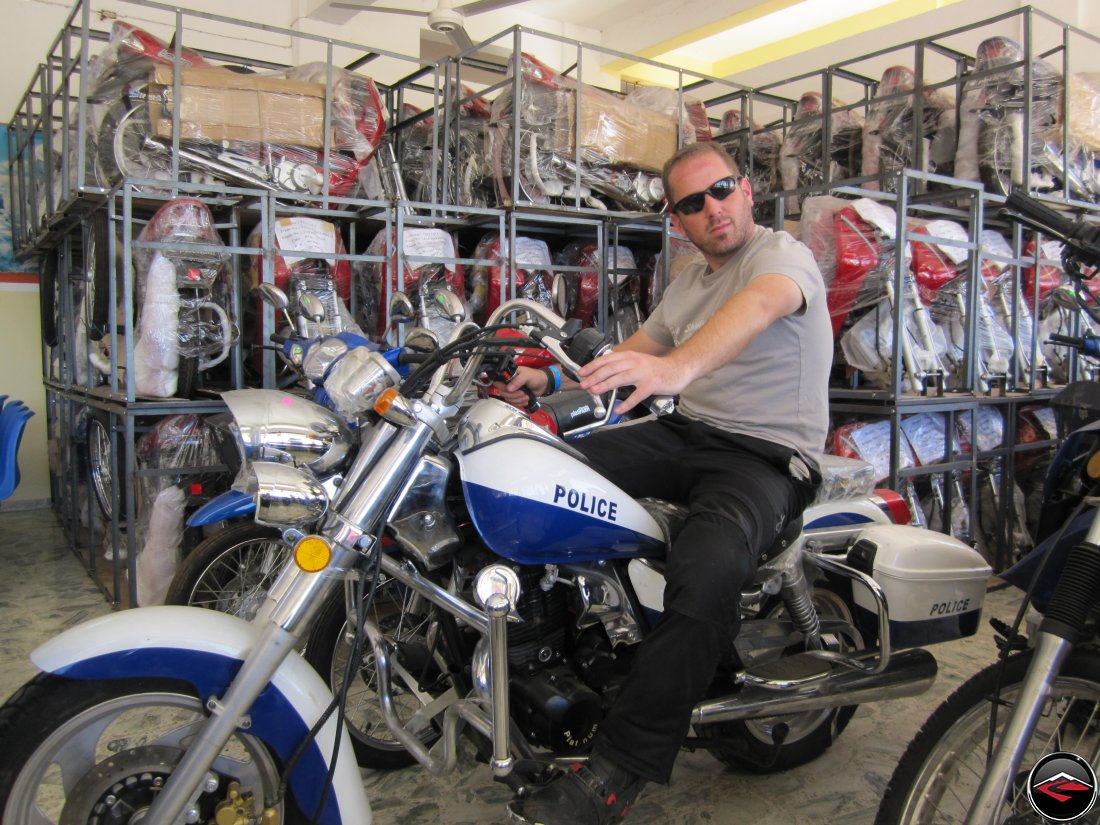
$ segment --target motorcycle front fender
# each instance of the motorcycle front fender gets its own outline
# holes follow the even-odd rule
[[[63,632],[35,649],[30,658],[40,670],[69,678],[87,680],[153,678],[177,679],[195,686],[199,698],[223,697],[246,655],[260,637],[260,628],[228,614],[193,607],[163,606],[129,610],[99,617]],[[285,763],[333,699],[323,679],[295,652],[291,652],[249,711],[250,724],[246,732],[267,744]],[[340,748],[331,791],[319,822],[331,825],[369,825],[372,817],[349,736],[340,729]],[[336,714],[331,715],[290,776],[290,783],[300,808],[309,816],[315,810],[325,783],[336,738]]]
[[[218,495],[198,508],[187,520],[187,527],[200,527],[219,522],[253,517],[257,511],[254,496],[235,489],[231,489]]]

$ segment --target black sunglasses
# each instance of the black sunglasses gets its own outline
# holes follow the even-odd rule
[[[685,215],[689,215],[697,213],[703,209],[705,204],[705,198],[708,194],[717,201],[723,201],[735,191],[743,177],[739,175],[731,175],[717,181],[704,190],[686,196],[677,201],[671,208],[672,212]]]

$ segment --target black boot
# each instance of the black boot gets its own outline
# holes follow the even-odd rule
[[[619,767],[600,755],[594,754],[587,763],[574,763],[568,771],[524,797],[512,800],[508,805],[511,821],[520,825],[609,825],[622,819],[644,785],[646,781]]]

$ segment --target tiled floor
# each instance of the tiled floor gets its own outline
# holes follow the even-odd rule
[[[729,771],[706,753],[684,753],[678,760],[670,787],[649,786],[626,820],[633,825],[693,825],[704,823],[780,823],[784,825],[871,824],[881,792],[905,745],[940,700],[970,674],[994,659],[992,633],[985,623],[976,637],[935,647],[941,673],[931,691],[919,697],[863,706],[832,748],[818,760],[797,769],[765,777]],[[0,627],[4,627],[4,640],[0,647],[0,696],[7,697],[34,672],[26,654],[37,644],[63,629],[111,609],[69,549],[51,511],[0,512]],[[503,807],[510,795],[505,787],[493,782],[488,768],[464,757],[455,774],[436,779],[417,767],[388,773],[363,771],[377,825],[468,825],[504,822]],[[1005,589],[988,594],[985,615],[1012,621],[1018,601],[1014,591]]]

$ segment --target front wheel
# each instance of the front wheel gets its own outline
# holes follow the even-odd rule
[[[986,769],[992,704],[1000,681],[996,742],[1007,721],[1032,658],[1030,652],[1010,657],[1000,680],[1001,662],[993,663],[963,684],[936,710],[908,747],[890,780],[876,818],[876,825],[963,823]],[[1071,654],[1058,673],[1030,740],[1026,743],[1016,776],[1010,781],[1008,793],[993,821],[999,823],[1039,823],[1044,821],[1028,802],[1026,782],[1029,771],[1046,753],[1068,751],[1093,759],[1100,748],[1100,654],[1078,651]]]
[[[0,820],[6,825],[46,825],[50,823],[138,823],[207,718],[201,701],[189,685],[168,680],[143,679],[104,681],[71,680],[51,674],[40,674],[16,693],[0,710]],[[230,782],[237,782],[242,796],[251,791],[255,800],[249,821],[259,821],[263,800],[276,800],[279,787],[279,764],[261,741],[238,731],[211,767],[208,783],[187,821],[210,822],[230,796]],[[304,822],[294,805],[283,802],[276,804],[276,822]]]
[[[202,607],[229,613],[251,621],[263,603],[270,588],[289,556],[289,548],[283,543],[278,530],[251,523],[243,523],[226,528],[205,539],[187,555],[173,578],[166,596],[166,604]]]

